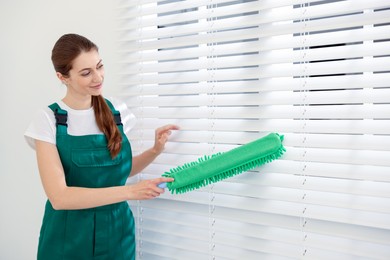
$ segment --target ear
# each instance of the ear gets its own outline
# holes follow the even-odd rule
[[[62,83],[66,85],[66,79],[60,72],[56,72],[57,77]]]

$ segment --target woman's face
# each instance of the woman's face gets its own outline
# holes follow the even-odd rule
[[[88,52],[82,52],[73,62],[72,68],[69,72],[69,77],[65,78],[65,81],[68,88],[68,93],[73,95],[80,96],[96,96],[101,94],[104,78],[104,69],[103,64],[98,52],[96,50],[92,50]]]

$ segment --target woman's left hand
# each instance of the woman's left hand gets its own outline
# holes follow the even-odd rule
[[[164,150],[166,142],[167,142],[172,130],[178,130],[179,128],[178,126],[170,124],[171,125],[167,125],[157,128],[155,131],[155,141],[153,149],[154,151],[157,155],[161,153]]]

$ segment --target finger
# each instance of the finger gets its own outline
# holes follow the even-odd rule
[[[163,126],[157,129],[162,132],[166,131],[175,130],[179,130],[179,127],[176,125],[171,124]]]
[[[167,138],[168,135],[165,133],[158,133],[157,136],[159,140],[160,138],[160,140],[164,138]]]
[[[172,130],[160,130],[162,131],[157,131],[156,135],[157,135],[158,138],[166,137],[170,136],[172,132],[170,131]]]
[[[168,139],[169,135],[167,134],[163,134],[162,136],[161,134],[160,140],[161,142],[166,143]]]
[[[171,130],[178,130],[181,128],[179,126],[171,124],[170,127]]]
[[[173,182],[174,180],[174,178],[164,177],[161,177],[153,179],[153,182],[157,184],[159,183],[166,182]]]
[[[159,194],[158,192],[150,191],[149,190],[146,194],[146,197],[150,199],[157,197]]]
[[[161,188],[158,188],[157,186],[147,192],[146,195],[150,198],[154,198],[160,196],[163,192],[164,194],[165,190]]]

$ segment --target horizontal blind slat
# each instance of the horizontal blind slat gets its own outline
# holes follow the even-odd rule
[[[119,93],[126,97],[151,95],[158,95],[187,94],[227,93],[253,92],[268,91],[293,91],[302,90],[302,79],[289,77],[277,77],[273,78],[265,78],[254,81],[198,82],[193,82],[186,84],[174,84],[174,83],[163,85],[154,84],[136,85],[122,84],[127,87]],[[356,75],[344,75],[320,77],[305,77],[305,90],[328,90],[341,89],[345,90],[363,88],[381,88],[389,86],[390,76],[388,73],[380,73],[368,75],[366,74]],[[128,103],[130,107],[133,105]]]
[[[286,133],[280,132],[279,134],[284,135],[284,139],[283,144],[286,146],[296,147],[319,148],[347,149],[354,150],[363,150],[390,151],[390,135],[347,135],[349,136],[335,134],[330,136],[326,134],[311,134],[307,133],[303,134],[291,133]],[[249,132],[238,132],[216,131],[174,131],[170,137],[170,142],[166,144],[167,150],[171,153],[175,153],[174,150],[183,145],[198,143],[204,143],[217,148],[218,149],[219,146],[228,144],[238,146],[248,143],[264,136],[269,133]],[[131,131],[127,136],[134,143],[134,147],[137,148],[137,143],[141,142],[146,145],[152,145],[154,141],[154,129],[150,129],[141,132],[137,131]]]
[[[390,119],[390,105],[383,104],[367,105],[345,105],[337,106],[333,105],[311,106],[270,105],[266,106],[249,107],[245,106],[239,107],[192,108],[182,107],[171,108],[159,107],[159,118],[169,119],[170,118],[200,118],[233,119],[239,118],[248,119],[289,119],[300,118],[303,114],[306,119]],[[156,108],[143,107],[141,108],[134,108],[132,111],[136,117],[151,118],[155,117]]]
[[[206,106],[212,101],[214,106],[225,106],[230,105],[235,107],[240,106],[281,105],[310,105],[308,104],[317,105],[355,104],[372,103],[382,104],[386,107],[390,91],[389,87],[384,89],[356,90],[346,90],[342,91],[338,90],[303,92],[287,92],[282,91],[266,92],[230,95],[191,95],[187,96],[183,95],[163,96],[148,96],[128,97],[128,107],[188,107],[195,106],[199,107]],[[305,118],[304,113],[300,118]]]
[[[197,130],[230,131],[280,132],[305,133],[349,134],[388,134],[388,129],[390,129],[390,122],[386,120],[302,120],[275,119],[263,120],[255,120],[251,121],[235,119],[234,126],[231,121],[221,119],[214,122],[203,119],[194,120],[178,119],[173,120],[155,119],[150,120],[146,119],[140,119],[140,124],[135,129],[139,130],[148,129],[155,129],[162,125],[172,123],[180,126],[181,130],[189,130],[193,131]]]
[[[176,72],[160,74],[153,73],[137,74],[130,75],[126,73],[121,76],[131,85],[135,84],[178,83],[184,83],[206,81],[210,78],[216,81],[224,80],[250,80],[262,78],[283,77],[316,76],[324,76],[348,73],[377,72],[384,72],[390,70],[390,57],[379,57],[371,59],[356,59],[336,61],[331,61],[315,63],[295,64],[288,63],[263,65],[256,68],[231,68],[220,70],[203,70],[187,72]]]
[[[195,59],[179,61],[135,64],[124,66],[122,67],[130,74],[146,73],[178,71],[184,71],[206,69],[217,69],[244,66],[255,66],[260,65],[284,63],[305,61],[310,62],[328,60],[333,60],[351,58],[358,58],[385,55],[389,54],[390,44],[386,42],[366,44],[338,47],[329,47],[325,53],[322,49],[304,50],[283,50],[271,52],[263,52],[259,54],[252,54],[238,55],[227,57],[216,57],[212,59]],[[209,55],[214,55],[213,49],[206,54]]]

